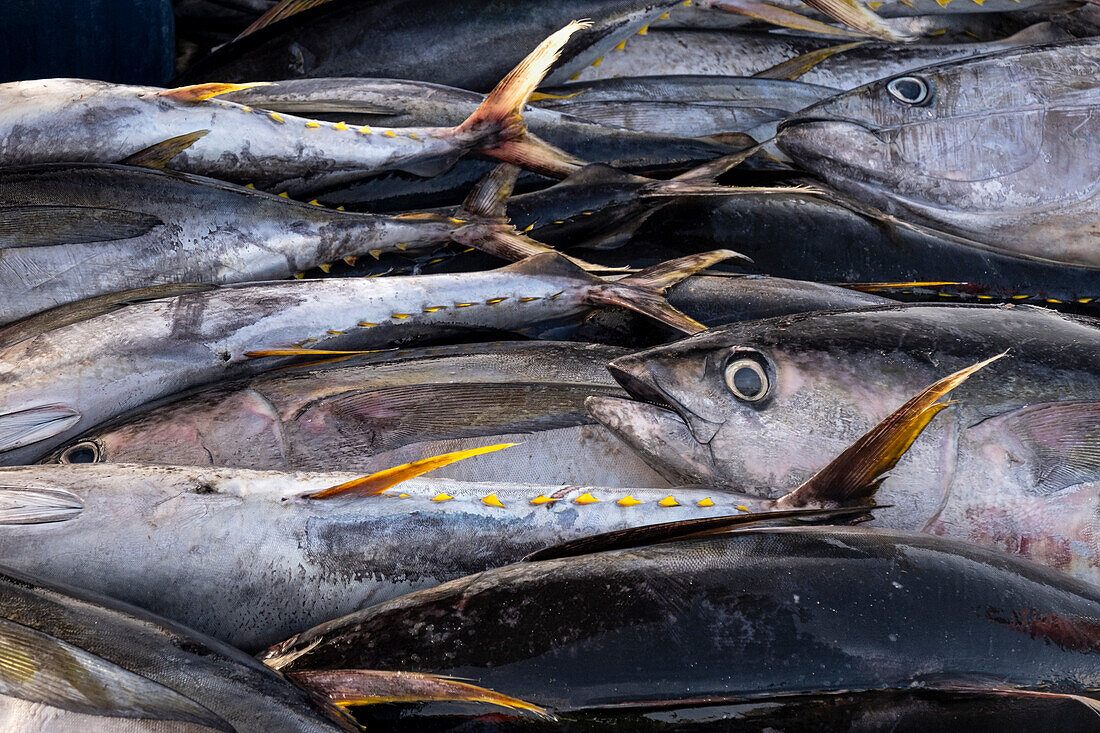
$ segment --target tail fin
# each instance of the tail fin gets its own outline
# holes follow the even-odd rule
[[[952,403],[937,401],[979,370],[1005,356],[1006,352],[956,372],[936,382],[908,401],[848,448],[829,464],[794,491],[777,500],[776,506],[782,508],[817,506],[833,506],[855,501],[866,501],[871,497],[885,478],[884,474],[892,469],[934,417]]]
[[[573,21],[546,39],[503,79],[489,94],[482,103],[455,131],[456,135],[468,136],[472,147],[477,147],[485,154],[552,177],[563,178],[583,165],[581,161],[529,134],[522,118],[522,110],[536,88],[557,60],[565,44],[574,33],[591,25],[586,21]]]
[[[651,317],[663,323],[690,334],[704,331],[706,327],[679,311],[668,303],[663,294],[669,287],[714,264],[733,258],[749,259],[731,250],[717,250],[668,261],[610,283],[595,287],[589,295],[589,302],[596,305],[615,305],[625,307]]]

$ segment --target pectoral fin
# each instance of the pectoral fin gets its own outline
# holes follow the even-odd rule
[[[14,450],[60,434],[77,424],[81,418],[81,414],[72,408],[61,405],[47,405],[0,414],[0,451]]]
[[[540,706],[484,688],[443,676],[416,673],[364,670],[319,670],[287,673],[287,677],[298,686],[308,691],[324,704],[343,707],[360,706],[384,703],[412,703],[435,702],[481,703],[533,714],[538,717],[551,720],[555,717]]]
[[[76,495],[64,489],[50,488],[0,486],[0,525],[17,525],[49,523],[63,521],[74,518],[82,512],[84,505],[82,500]]]
[[[1029,406],[1004,417],[1004,425],[1033,453],[1034,459],[1036,489],[1042,493],[1053,493],[1078,484],[1100,481],[1100,401],[1066,401]]]
[[[89,243],[122,240],[144,235],[163,223],[157,217],[139,212],[113,208],[47,205],[0,207],[0,248],[20,248]]]

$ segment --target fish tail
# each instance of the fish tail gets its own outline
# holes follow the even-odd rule
[[[455,135],[469,137],[471,146],[490,156],[552,177],[563,178],[580,167],[582,162],[557,148],[529,134],[522,116],[523,108],[536,88],[559,57],[563,47],[573,34],[591,24],[586,21],[573,21],[546,39],[518,65],[490,92],[482,103],[455,131]]]
[[[730,250],[718,250],[671,260],[593,289],[588,300],[594,304],[622,306],[651,317],[686,333],[697,333],[707,328],[672,306],[664,297],[664,293],[669,287],[714,264],[731,258],[744,256]]]

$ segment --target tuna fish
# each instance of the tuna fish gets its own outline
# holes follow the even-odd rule
[[[66,163],[7,169],[0,177],[0,324],[78,300],[143,287],[177,283],[225,283],[280,279],[338,260],[454,240],[477,246],[489,246],[509,259],[549,249],[517,237],[511,227],[494,219],[478,218],[475,212],[456,212],[463,220],[443,215],[374,216],[327,209],[198,176],[121,165]]]
[[[1077,265],[1100,267],[1100,198],[1096,194],[1100,176],[1092,163],[1100,154],[1096,124],[1100,95],[1095,82],[1100,69],[1100,46],[1094,40],[1004,51],[968,61],[957,61],[896,74],[810,107],[782,122],[778,145],[800,165],[861,200],[907,220],[923,223],[978,241],[994,249]]]
[[[8,465],[35,460],[72,437],[156,399],[216,381],[243,377],[286,360],[264,358],[381,348],[479,330],[545,331],[551,323],[579,316],[603,304],[628,304],[694,333],[704,327],[669,307],[658,293],[693,272],[734,255],[723,251],[659,266],[611,283],[593,276],[556,254],[537,255],[515,265],[476,275],[442,275],[406,278],[289,281],[220,288],[141,302],[74,322],[64,313],[61,326],[50,330],[48,320],[37,322],[32,330],[13,333],[0,355],[0,462]]]
[[[588,415],[584,399],[596,394],[625,396],[605,369],[608,361],[627,352],[603,346],[535,341],[435,347],[352,357],[335,357],[333,363],[280,371],[233,385],[221,384],[78,437],[58,450],[48,460],[64,463],[130,463],[223,466],[258,469],[373,472],[394,465],[490,443],[522,442],[502,460],[493,455],[473,457],[436,470],[433,476],[478,481],[523,483],[535,476],[540,483],[661,488],[668,483]]]
[[[876,514],[876,522],[888,527],[921,530],[1007,551],[1094,582],[1100,577],[1100,547],[1097,543],[1097,488],[1100,483],[1100,387],[1094,357],[1100,350],[1100,329],[1092,319],[1077,319],[1029,306],[1001,307],[912,305],[807,314],[734,325],[610,362],[613,375],[642,403],[600,397],[589,400],[593,415],[643,454],[673,482],[719,486],[757,496],[765,507],[773,505],[769,498],[793,490],[931,376],[994,353],[1010,353],[956,392],[959,401],[951,413],[937,420],[893,471],[877,498],[893,507]],[[802,494],[780,500],[780,506],[836,501],[840,497],[818,495],[811,501]]]
[[[452,675],[541,706],[558,717],[559,730],[605,729],[615,722],[630,730],[674,729],[675,722],[690,721],[690,730],[767,729],[813,699],[850,698],[878,707],[892,697],[956,701],[932,717],[935,727],[952,728],[958,708],[968,709],[983,731],[1004,727],[1003,708],[987,704],[1002,697],[1038,706],[1070,729],[1095,727],[1100,708],[1096,634],[1100,618],[1100,595],[1095,587],[1002,553],[928,535],[861,528],[748,528],[728,534],[599,551],[598,541],[576,551],[539,553],[541,559],[492,570],[382,603],[313,628],[270,649],[262,658],[294,679],[346,667],[369,667]],[[857,730],[881,730],[898,724],[897,712],[879,723]],[[676,533],[657,526],[644,532],[664,539]],[[804,707],[794,729],[816,720]],[[835,719],[838,730],[849,730],[853,720]],[[354,710],[369,721],[370,708]]]
[[[575,21],[549,37],[515,67],[464,122],[454,127],[422,127],[397,130],[323,122],[245,106],[216,98],[243,85],[211,83],[166,90],[73,79],[22,81],[0,85],[0,163],[6,166],[48,162],[112,162],[166,139],[204,129],[210,132],[170,162],[173,169],[298,195],[321,186],[354,180],[379,171],[398,170],[430,175],[444,171],[469,149],[519,162],[545,173],[564,175],[572,168],[569,157],[527,138],[520,111],[571,35],[586,26]]]
[[[5,651],[0,659],[0,718],[9,733],[74,733],[78,731],[124,731],[128,733],[193,733],[220,731],[247,733],[276,730],[315,733],[358,729],[331,705],[328,712],[313,704],[307,694],[238,650],[173,622],[91,593],[41,581],[6,568],[0,571],[0,643]]]

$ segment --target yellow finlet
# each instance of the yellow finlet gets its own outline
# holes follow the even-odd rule
[[[331,329],[326,331],[327,334],[332,335],[341,335],[345,333],[344,331],[338,330],[331,330]]]
[[[345,209],[346,208],[342,205],[335,208],[339,211],[344,211]]]
[[[494,305],[504,301],[508,299],[507,297],[498,297],[496,298],[492,298],[484,302],[488,305]]]
[[[631,495],[627,495],[616,502],[618,505],[626,507],[634,506],[645,503],[635,498]]]
[[[358,133],[368,135],[374,133],[368,126],[364,125],[358,128]]]
[[[528,296],[519,298],[519,302],[524,303],[535,301],[541,298],[538,296]]]
[[[399,320],[403,320],[408,318],[413,314],[401,313],[394,313],[391,317]]]
[[[453,496],[441,492],[432,498],[431,501],[436,502],[441,502],[450,500],[454,498]]]
[[[298,272],[293,275],[294,280],[295,279],[304,279],[305,277],[305,273],[303,272]]]
[[[671,495],[670,495],[657,502],[660,506],[671,507],[680,506],[679,502]]]
[[[244,186],[246,188],[255,190],[256,188],[254,184],[253,183],[249,183]]]
[[[554,498],[543,495],[539,495],[539,496],[529,501],[531,504],[538,505],[555,502],[559,500]]]
[[[517,444],[511,443],[503,443],[444,454],[423,459],[374,473],[368,476],[350,481],[309,495],[305,498],[318,500],[331,498],[337,496],[372,496],[377,495],[398,484],[438,468],[475,456],[497,451]],[[490,503],[487,496],[483,501]],[[495,494],[490,496],[495,500]]]
[[[278,193],[278,197],[289,198],[289,194],[285,191]]]
[[[1014,300],[1018,300],[1027,299],[1033,296],[1030,295],[1022,294],[1019,295],[1016,295],[1012,296],[1013,301]]]
[[[319,265],[318,264],[318,269],[327,274],[331,272],[332,268],[332,263],[324,263]]]
[[[317,199],[313,199],[308,202],[308,204],[316,206],[321,206]]]
[[[660,15],[658,19],[661,20],[665,20],[669,19],[670,15],[670,12],[666,12],[661,15]]]
[[[454,304],[456,308],[470,307],[476,304],[474,303],[467,302],[463,303],[456,303]]]
[[[647,24],[637,31],[637,35],[647,35],[649,26]]]
[[[372,249],[368,250],[368,254],[378,261],[382,253],[382,249]]]
[[[523,230],[525,233],[530,231],[535,227],[535,223],[531,223],[526,227]]]
[[[593,67],[598,67],[602,63],[603,57],[601,56],[596,59],[591,65]]]
[[[321,124],[315,121],[310,121],[305,123],[305,127],[311,129],[320,128]]]
[[[495,492],[487,496],[482,498],[481,500],[484,504],[501,508],[506,508],[504,504],[500,500]]]
[[[596,503],[600,500],[596,498],[589,493],[585,492],[574,499],[574,503],[583,505],[587,504]]]
[[[280,124],[284,124],[285,122],[284,118],[276,112],[272,111],[268,113],[268,117],[275,122]]]
[[[396,133],[392,130],[386,130],[383,134],[384,136],[389,137],[396,137]]]
[[[420,138],[414,133],[409,132],[408,135],[409,138],[418,140]]]
[[[181,103],[195,103],[207,100],[223,94],[260,86],[268,86],[272,82],[253,82],[249,83],[205,83],[175,88],[158,92],[156,96]]]
[[[1094,298],[1092,297],[1088,297],[1086,298],[1081,298],[1077,299],[1077,302],[1083,304],[1087,304],[1093,302]]]
[[[373,327],[379,325],[375,322],[371,322],[361,321],[356,324],[360,327],[368,328]]]
[[[739,505],[735,507],[735,508],[740,511],[744,512],[748,512],[749,510],[747,506]]]
[[[333,129],[338,130],[344,131],[349,130],[348,126],[345,122],[341,121],[333,124]]]
[[[428,306],[423,309],[423,312],[428,313],[433,313],[442,310],[446,308],[446,306]]]
[[[623,39],[620,43],[613,47],[613,50],[621,51],[625,50],[626,40],[627,39]]]
[[[713,501],[709,497],[701,500],[697,502],[697,506],[706,507],[711,507],[715,505]]]

